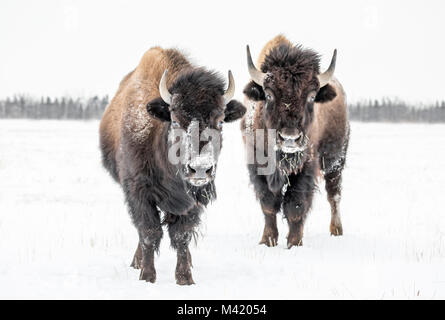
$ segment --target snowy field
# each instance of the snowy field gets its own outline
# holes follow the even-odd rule
[[[263,217],[247,177],[238,123],[225,126],[224,143],[216,180],[218,200],[209,207],[204,216],[197,245],[191,245],[194,267],[192,271],[196,285],[189,287],[176,286],[174,278],[176,254],[169,246],[168,233],[164,233],[160,256],[156,258],[157,280],[155,285],[138,281],[139,271],[129,267],[137,242],[137,235],[126,211],[121,190],[101,167],[98,146],[98,122],[0,120],[0,298],[64,298],[211,299],[286,299],[319,298],[412,299],[445,298],[445,212],[444,208],[445,164],[445,125],[371,124],[353,123],[349,156],[345,172],[341,210],[345,235],[339,239],[329,236],[330,211],[323,184],[317,194],[305,229],[304,248],[285,249],[287,229],[285,221],[279,217],[280,243],[274,249],[258,245],[263,230]]]

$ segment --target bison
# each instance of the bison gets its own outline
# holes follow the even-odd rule
[[[264,231],[260,243],[269,246],[277,246],[278,234],[276,222],[276,215],[281,209],[288,223],[287,247],[301,246],[305,221],[312,204],[314,191],[317,187],[318,177],[324,177],[327,194],[331,209],[330,233],[335,236],[343,235],[343,231],[339,210],[342,174],[345,163],[350,131],[344,90],[339,82],[333,75],[335,70],[337,51],[335,50],[329,67],[326,72],[320,73],[320,56],[312,50],[304,48],[300,45],[293,45],[285,36],[279,35],[267,43],[261,52],[258,61],[259,71],[253,64],[249,47],[247,45],[247,61],[251,80],[244,89],[245,101],[248,110],[241,122],[244,143],[249,152],[255,149],[257,154],[248,165],[249,176],[264,215],[265,221]],[[258,150],[262,150],[275,165],[269,173],[261,174],[264,164],[258,161]],[[247,137],[263,130],[277,133],[262,140]],[[258,144],[263,142],[271,148],[264,148]]]
[[[190,269],[192,262],[188,246],[200,221],[200,215],[207,204],[216,197],[214,181],[218,156],[221,148],[221,137],[223,123],[240,119],[247,109],[239,102],[232,99],[235,90],[233,77],[230,71],[228,86],[226,90],[224,80],[214,72],[192,65],[186,57],[178,50],[153,47],[145,53],[138,66],[122,80],[116,94],[107,108],[100,123],[100,145],[103,165],[123,190],[129,213],[138,233],[139,241],[131,266],[140,270],[140,280],[155,283],[154,253],[158,251],[163,232],[162,226],[167,225],[172,247],[177,250],[177,262],[175,274],[177,285],[189,285],[194,283]],[[193,152],[190,134],[193,130],[200,135],[210,130],[208,142],[204,139],[199,140],[197,152]],[[181,155],[181,161],[173,162],[170,155],[178,156],[181,151],[188,156]],[[185,132],[183,139],[174,132]]]

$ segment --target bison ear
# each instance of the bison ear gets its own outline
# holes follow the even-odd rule
[[[315,101],[317,103],[323,103],[328,102],[334,99],[337,95],[336,91],[335,90],[332,86],[328,84],[320,89],[316,96]]]
[[[246,112],[246,108],[241,103],[236,100],[231,100],[227,105],[225,111],[225,115],[224,122],[231,122],[239,119],[244,116]]]
[[[259,85],[254,82],[255,81],[250,81],[246,86],[243,91],[244,94],[251,100],[256,101],[260,101],[265,100],[265,94],[263,88]]]
[[[147,104],[147,110],[149,114],[158,119],[162,121],[165,121],[170,122],[171,120],[169,108],[169,106],[163,99],[159,97],[151,101]]]

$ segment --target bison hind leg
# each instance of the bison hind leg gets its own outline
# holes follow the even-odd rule
[[[320,144],[319,151],[320,159],[319,157],[320,167],[324,172],[325,186],[327,192],[327,196],[331,209],[330,233],[335,236],[339,236],[343,235],[343,229],[340,214],[340,209],[339,209],[341,197],[342,172],[345,166],[347,153],[349,142],[349,128],[347,126],[345,136],[341,139],[327,140]]]
[[[344,159],[343,164],[336,170],[332,172],[326,173],[324,175],[328,201],[330,205],[331,209],[331,214],[330,231],[331,235],[335,236],[339,236],[343,235],[343,230],[340,213],[340,208],[341,192],[342,172],[344,164]]]
[[[331,214],[330,231],[331,235],[336,236],[342,236],[343,234],[343,230],[340,213],[339,206],[340,201],[341,197],[340,194],[336,194],[335,196],[331,197],[328,196],[328,200],[330,204],[331,208]]]

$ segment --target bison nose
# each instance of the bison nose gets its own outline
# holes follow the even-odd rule
[[[278,143],[280,147],[281,150],[286,153],[293,153],[304,150],[303,133],[299,131],[294,129],[295,130],[279,131],[278,133],[279,139]]]
[[[212,177],[213,170],[213,166],[214,167],[212,163],[203,163],[197,164],[189,163],[188,166],[189,171],[194,179],[208,179]]]
[[[279,136],[282,140],[291,142],[292,141],[296,142],[296,141],[300,140],[303,135],[302,132],[298,131],[299,130],[285,131],[284,130],[278,132]]]

